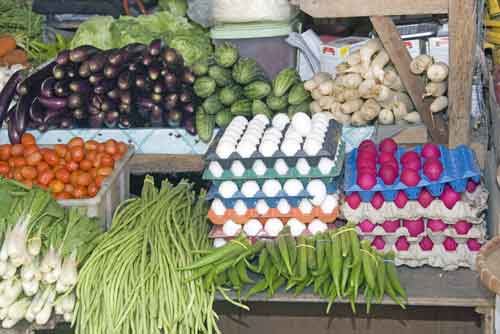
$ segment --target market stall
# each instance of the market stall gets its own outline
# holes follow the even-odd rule
[[[45,1],[21,2],[5,0],[5,12],[17,21],[28,17],[27,27],[1,25],[0,56],[6,62],[0,100],[0,199],[5,205],[0,208],[0,332],[29,333],[68,322],[76,333],[210,333],[219,331],[217,308],[244,313],[253,303],[322,305],[328,317],[338,304],[345,304],[354,317],[386,307],[421,307],[472,308],[481,315],[483,333],[495,332],[495,271],[490,241],[498,232],[498,148],[496,81],[499,71],[491,72],[492,55],[482,49],[483,25],[496,28],[494,0],[486,5],[479,0],[373,1],[369,3],[314,1],[216,1],[211,6],[202,1],[117,1],[102,6],[60,5]],[[130,178],[153,173],[161,175],[195,173],[202,183],[161,181],[145,176],[138,189]],[[366,21],[350,25],[351,32],[341,32],[342,18],[367,17]],[[333,35],[322,33],[318,19],[333,19]],[[495,41],[491,31],[485,41]]]

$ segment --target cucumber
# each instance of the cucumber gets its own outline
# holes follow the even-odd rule
[[[233,119],[233,115],[230,110],[231,109],[225,109],[218,112],[215,117],[215,122],[217,126],[221,128],[225,128],[231,121]]]
[[[252,105],[252,113],[254,116],[258,114],[263,114],[267,116],[268,118],[272,118],[273,114],[272,112],[263,101],[259,100],[253,100]]]
[[[210,115],[214,115],[218,112],[223,109],[223,106],[221,102],[220,102],[217,94],[214,94],[205,99],[205,100],[202,105],[206,113]]]
[[[244,87],[244,94],[247,98],[252,99],[261,99],[269,95],[272,89],[271,85],[267,82],[258,80],[260,81],[255,81],[251,83]]]
[[[197,133],[200,139],[204,142],[208,143],[212,138],[215,126],[215,117],[206,113],[202,107],[198,107],[196,111],[195,118],[195,125]]]
[[[240,116],[251,117],[252,115],[252,101],[248,99],[243,99],[236,101],[231,107],[231,113],[235,116],[242,115]]]

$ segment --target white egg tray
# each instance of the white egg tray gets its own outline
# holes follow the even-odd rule
[[[213,239],[222,238],[228,240],[232,239],[236,236],[228,236],[228,235],[224,233],[222,225],[214,225],[209,233],[209,238]],[[276,236],[272,236],[268,234],[265,230],[262,229],[261,231],[257,233],[257,235],[251,237],[254,237],[258,239],[272,239],[276,238]],[[308,228],[304,229],[300,235],[309,236],[313,234]],[[327,230],[335,229],[336,228],[336,224],[326,224]],[[244,225],[242,225],[242,228],[244,228]]]
[[[408,201],[404,208],[399,208],[392,202],[385,202],[380,209],[375,209],[370,202],[361,202],[358,208],[352,209],[347,202],[343,202],[341,207],[343,215],[347,220],[358,223],[367,219],[374,223],[382,223],[386,220],[406,219],[411,220],[423,217],[434,219],[440,219],[448,224],[452,224],[460,220],[466,220],[474,224],[479,224],[483,222],[484,213],[487,209],[488,191],[481,183],[472,194],[467,192],[462,194],[462,200],[456,203],[452,209],[448,209],[439,199],[435,199],[427,208],[422,207],[417,201]]]
[[[471,227],[466,234],[459,234],[451,224],[442,231],[432,231],[427,225],[427,221],[424,219],[424,230],[416,236],[410,236],[410,233],[406,227],[404,227],[402,222],[400,222],[400,227],[392,232],[386,232],[382,225],[376,225],[371,232],[363,232],[359,226],[356,227],[358,235],[370,237],[381,236],[386,240],[395,242],[399,237],[404,236],[408,238],[408,240],[419,241],[424,237],[427,236],[435,243],[439,244],[443,242],[446,237],[451,237],[458,241],[458,240],[477,239],[481,241],[486,241],[486,224],[484,220],[481,224],[473,225]]]
[[[333,159],[329,157],[321,157],[316,165],[311,166],[306,158],[299,158],[294,165],[290,165],[283,159],[269,160],[255,159],[249,166],[249,162],[245,162],[245,166],[241,160],[234,160],[228,169],[224,169],[221,165],[219,161],[209,161],[203,175],[203,179],[216,181],[229,180],[239,181],[250,180],[283,179],[296,178],[305,179],[320,178],[328,179],[340,175],[343,167],[345,148],[345,144],[342,140],[339,144]]]
[[[398,266],[405,265],[411,267],[420,267],[426,265],[441,268],[447,271],[455,270],[461,267],[474,269],[476,256],[479,252],[470,250],[466,243],[467,239],[457,239],[457,248],[453,251],[447,251],[441,243],[435,243],[432,250],[426,251],[422,250],[419,244],[421,238],[414,240],[408,240],[410,245],[407,251],[398,251],[394,244],[396,242],[390,239],[384,238],[386,242],[384,249],[380,251],[386,252],[392,250],[396,252],[395,264]],[[363,236],[364,239],[373,240],[373,236]]]
[[[322,113],[312,117],[313,128],[306,133],[300,133],[304,131],[305,123],[300,125],[297,129],[291,125],[299,113],[290,120],[281,124],[275,124],[275,118],[288,116],[279,113],[271,122],[264,115],[258,115],[248,122],[243,118],[235,117],[223,133],[218,134],[205,155],[205,161],[219,161],[223,169],[229,169],[233,161],[238,160],[247,168],[251,168],[252,162],[259,158],[266,161],[268,165],[273,161],[279,159],[284,159],[290,167],[300,158],[307,158],[310,165],[316,166],[321,157],[335,157],[338,146],[342,139],[342,127]]]

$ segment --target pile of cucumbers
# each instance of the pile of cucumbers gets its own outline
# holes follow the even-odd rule
[[[234,289],[239,299],[244,301],[256,293],[266,293],[270,299],[281,286],[287,291],[294,289],[295,294],[300,294],[307,287],[312,287],[313,292],[328,301],[327,314],[337,299],[349,300],[355,314],[357,297],[363,292],[366,305],[366,312],[369,313],[373,301],[380,303],[386,294],[404,309],[407,299],[407,295],[400,282],[398,273],[394,263],[394,252],[383,254],[375,250],[367,240],[360,241],[353,225],[347,224],[340,228],[310,236],[292,237],[287,227],[275,240],[259,240],[253,243],[245,236],[241,235],[219,248],[215,248],[191,266],[181,269],[192,271],[192,279],[203,277],[205,287],[215,289],[225,295],[225,288]]]
[[[197,78],[194,84],[194,93],[204,101],[196,110],[196,128],[200,139],[206,142],[210,141],[215,127],[223,128],[229,124],[234,116],[244,116],[250,118],[258,114],[264,114],[270,118],[276,113],[283,112],[292,115],[299,111],[309,113],[310,95],[305,89],[296,70],[289,68],[282,70],[271,82],[266,78],[259,64],[253,59],[240,57],[237,49],[233,44],[225,43],[217,47],[212,60],[194,64],[192,69]]]

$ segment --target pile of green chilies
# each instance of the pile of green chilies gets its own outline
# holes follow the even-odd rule
[[[206,217],[207,211],[204,200],[204,194],[198,196],[193,192],[189,183],[181,182],[175,187],[164,181],[160,190],[156,189],[152,177],[146,177],[141,197],[124,202],[115,213],[111,229],[106,233],[82,269],[77,290],[76,333],[84,334],[171,333],[195,334],[219,332],[216,323],[217,316],[213,310],[214,292],[204,289],[202,280],[188,280],[194,274],[189,271],[178,271],[177,268],[191,265],[200,258],[199,254],[210,247]]]
[[[406,293],[400,283],[398,273],[394,263],[394,252],[383,254],[372,248],[369,241],[365,240],[360,241],[353,224],[348,224],[343,227],[313,236],[293,238],[286,226],[276,240],[260,240],[253,243],[242,234],[222,247],[213,250],[195,263],[181,269],[194,271],[194,278],[203,277],[207,288],[211,287],[223,294],[229,301],[241,307],[239,302],[230,300],[224,289],[231,288],[236,292],[236,296],[244,301],[254,294],[266,292],[270,299],[281,286],[287,291],[293,289],[298,295],[308,287],[312,287],[313,292],[328,301],[327,314],[337,299],[349,300],[354,313],[359,295],[364,294],[367,314],[369,313],[372,301],[381,302],[384,296],[388,296],[403,308],[407,298]]]

